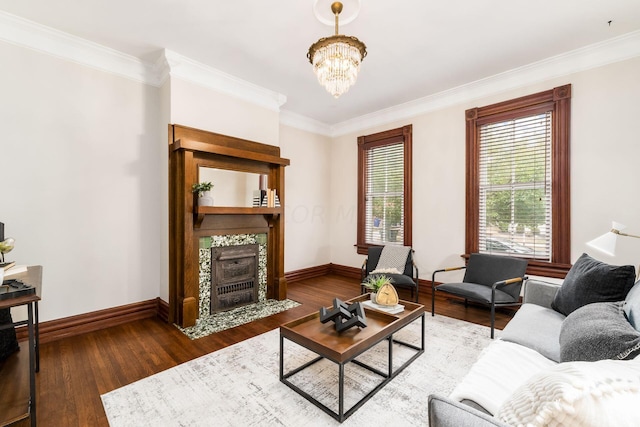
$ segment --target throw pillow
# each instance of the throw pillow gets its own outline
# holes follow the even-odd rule
[[[576,310],[566,317],[562,324],[559,337],[561,362],[580,361],[596,361],[606,359],[615,359],[620,360],[631,359],[640,354],[640,332],[634,329],[627,320],[623,310],[623,302],[606,302],[589,304]]]
[[[625,300],[624,307],[624,311],[630,323],[636,330],[640,330],[640,281],[638,281],[629,292]]]
[[[624,266],[613,266],[594,259],[585,253],[576,262],[567,274],[551,305],[553,309],[567,316],[578,308],[590,303],[624,300],[627,294],[634,284],[635,274],[635,267],[630,265]]]
[[[640,413],[637,409],[640,399],[640,364],[636,361],[622,361],[605,360],[597,362],[578,362],[562,363],[532,376],[529,381],[515,391],[496,413],[498,419],[511,425],[532,427],[555,426],[575,427],[634,426],[640,425]]]

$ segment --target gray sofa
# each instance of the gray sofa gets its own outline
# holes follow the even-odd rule
[[[634,286],[633,275],[629,285],[629,272],[625,272],[618,295],[588,295],[586,300],[573,302],[579,292],[567,285],[559,285],[530,279],[523,289],[523,304],[496,340],[486,348],[463,380],[449,396],[430,395],[428,401],[430,427],[538,425],[640,425],[640,410],[620,410],[620,404],[640,405],[640,356],[640,314],[640,281]],[[562,286],[571,307],[563,307],[558,294]],[[602,391],[603,384],[612,385],[613,391]],[[590,285],[602,287],[602,282]],[[570,273],[565,281],[572,280]]]

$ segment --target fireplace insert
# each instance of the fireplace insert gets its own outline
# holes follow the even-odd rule
[[[239,306],[258,302],[258,268],[259,244],[250,244],[242,245],[211,248],[211,288],[210,309],[211,313],[227,310]]]

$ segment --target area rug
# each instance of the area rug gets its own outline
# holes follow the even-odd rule
[[[177,325],[175,326],[179,329],[192,340],[204,337],[208,335],[228,329],[285,311],[300,305],[299,303],[289,299],[280,301],[269,299],[252,304],[235,308],[227,311],[202,316],[196,320],[196,325],[184,328]]]
[[[279,330],[274,330],[175,367],[102,395],[103,405],[111,427],[140,426],[363,426],[384,425],[402,426],[427,425],[427,396],[432,393],[449,394],[468,371],[484,347],[490,343],[489,328],[441,316],[433,317],[426,315],[426,348],[424,353],[376,394],[347,420],[341,424],[279,381]],[[297,374],[290,379],[328,406],[337,409],[337,365],[327,361],[322,361]],[[353,364],[345,366],[345,409],[349,407],[377,385],[381,378]],[[285,373],[315,357],[313,353],[285,339]],[[387,345],[383,343],[363,355],[364,362],[384,368],[387,356]],[[417,321],[402,330],[396,337],[406,342],[419,344],[421,322]],[[399,363],[411,354],[394,349],[394,358]]]

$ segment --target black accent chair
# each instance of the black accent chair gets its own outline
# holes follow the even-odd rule
[[[386,273],[379,273],[391,278],[394,288],[407,288],[411,290],[411,297],[417,304],[418,300],[419,280],[419,271],[413,260],[413,255],[414,250],[410,249],[408,254],[403,273],[402,274]],[[363,283],[372,271],[376,269],[379,260],[382,252],[383,246],[373,246],[368,248],[368,254],[361,267],[361,283]],[[369,291],[362,285],[361,285],[361,295]]]
[[[449,268],[433,271],[431,284],[432,290],[432,316],[435,316],[435,291],[441,291],[464,298],[466,307],[468,301],[491,305],[491,338],[494,338],[495,306],[515,306],[520,305],[520,293],[523,283],[528,278],[525,276],[528,263],[526,259],[504,256],[474,253],[470,257],[467,266]],[[462,283],[446,283],[435,286],[435,275],[441,272],[458,270],[466,269]]]

